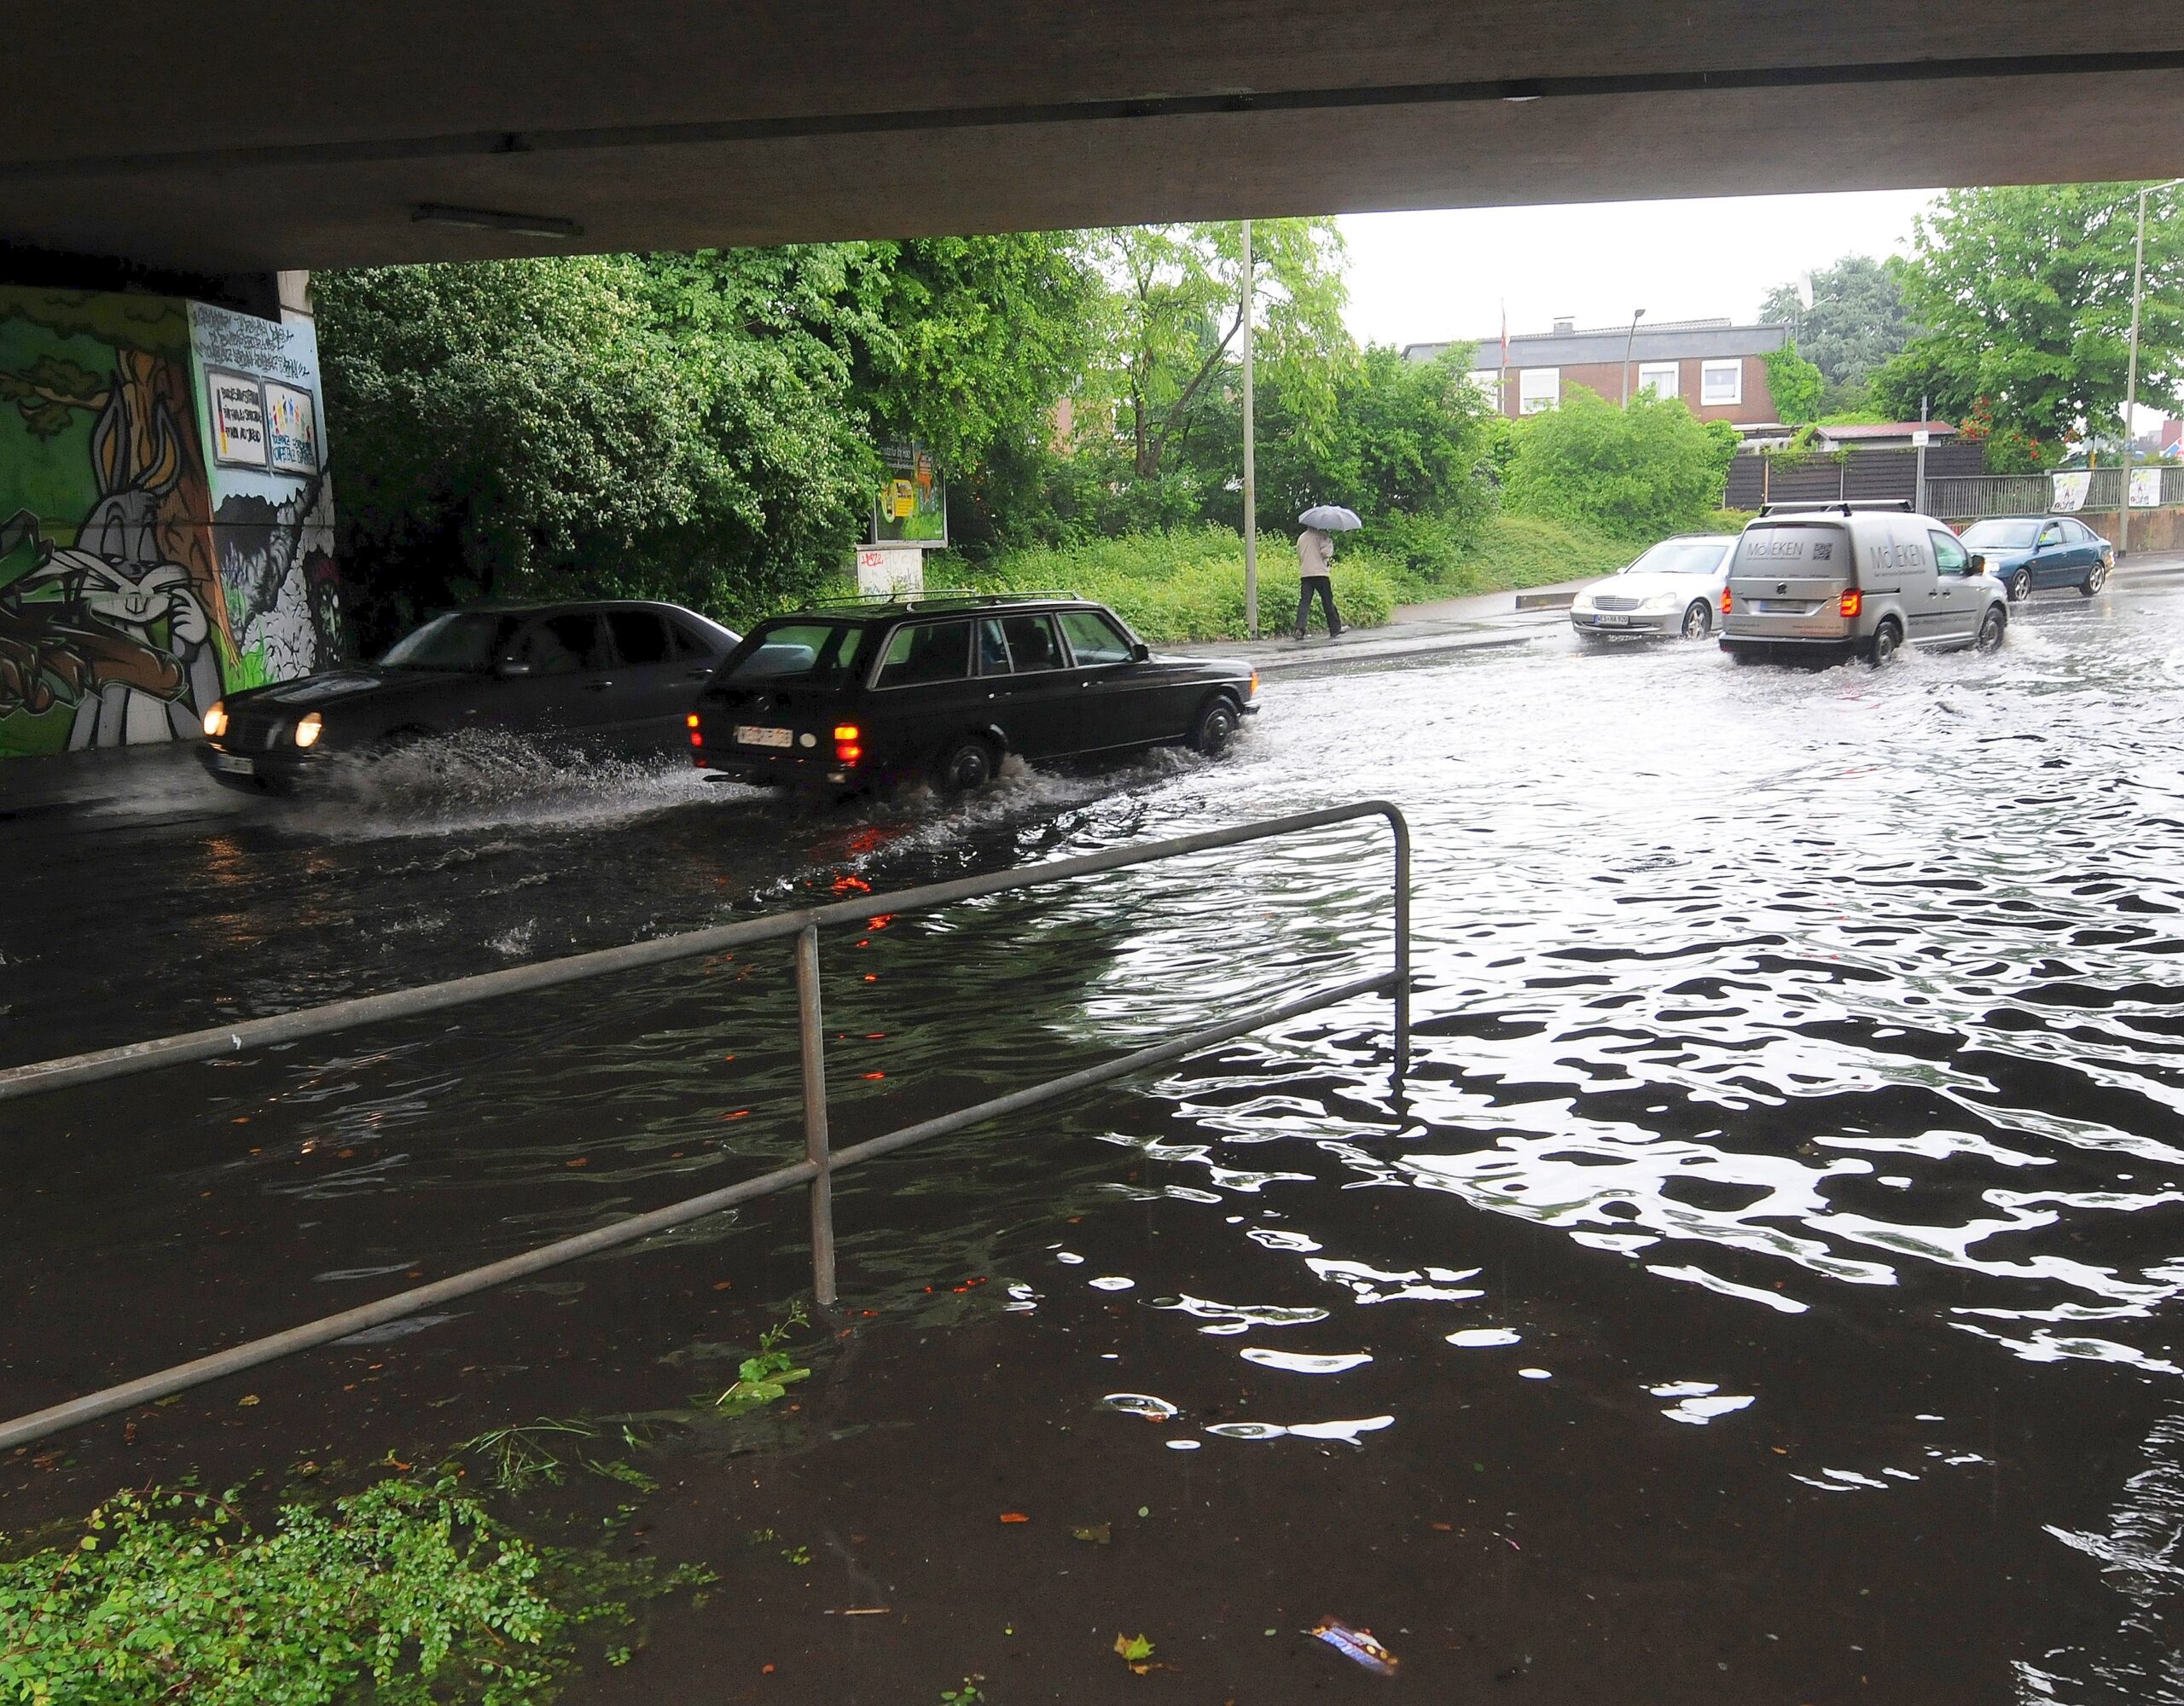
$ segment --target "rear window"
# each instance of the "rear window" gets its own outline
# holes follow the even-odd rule
[[[1802,575],[1836,575],[1848,578],[1854,566],[1848,537],[1841,528],[1811,525],[1754,525],[1747,528],[1738,543],[1734,571],[1754,575],[1772,572]]]
[[[971,624],[968,619],[904,625],[893,631],[875,685],[882,689],[965,678],[969,674],[971,652]]]
[[[839,680],[854,666],[865,631],[861,625],[849,623],[788,619],[759,624],[723,661],[713,678],[716,682],[741,684],[789,681],[828,685]]]

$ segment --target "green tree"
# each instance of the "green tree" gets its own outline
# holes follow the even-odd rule
[[[1850,255],[1811,275],[1812,305],[1805,307],[1798,284],[1785,284],[1769,293],[1760,310],[1763,322],[1792,325],[1797,347],[1833,387],[1853,387],[1904,349],[1914,332],[1900,281],[1887,268],[1865,255]]]
[[[1736,432],[1726,422],[1699,422],[1682,401],[1642,393],[1624,409],[1607,403],[1587,388],[1571,387],[1558,408],[1526,417],[1515,424],[1513,455],[1504,483],[1508,506],[1522,513],[1586,525],[1625,538],[1655,537],[1699,525],[1719,505],[1727,470],[1737,444]]]
[[[1769,388],[1780,421],[1789,425],[1806,425],[1818,419],[1825,382],[1821,368],[1803,357],[1794,340],[1761,357],[1768,374]]]
[[[2136,206],[2134,184],[2094,184],[1949,191],[1914,226],[1914,253],[1896,269],[1909,311],[1924,330],[1873,380],[1876,401],[1896,413],[1915,412],[1922,392],[1943,416],[1978,418],[1991,426],[1995,448],[2014,443],[2036,467],[2058,460],[2069,439],[2119,430],[2125,384]],[[2176,280],[2184,252],[2184,212],[2172,190],[2149,197],[2138,397],[2155,407],[2184,405],[2184,294]]]
[[[1242,322],[1240,225],[1232,223],[1132,228],[1101,234],[1101,263],[1114,285],[1105,333],[1104,374],[1115,402],[1115,429],[1129,447],[1130,473],[1140,481],[1158,482],[1168,469],[1170,457],[1211,409],[1220,392],[1219,379],[1234,357]],[[1254,365],[1287,398],[1298,429],[1318,442],[1333,419],[1334,378],[1354,351],[1340,316],[1345,299],[1342,240],[1332,218],[1265,220],[1253,223],[1255,281],[1259,305]]]

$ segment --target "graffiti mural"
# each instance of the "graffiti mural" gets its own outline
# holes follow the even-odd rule
[[[343,635],[312,330],[166,298],[0,287],[0,758],[189,738],[221,693],[307,673],[340,660]]]
[[[0,290],[0,755],[47,752],[187,737],[222,686],[225,609],[216,566],[207,481],[198,448],[186,310],[178,301],[78,293]]]
[[[341,662],[346,650],[334,548],[332,494],[325,464],[316,337],[310,325],[264,320],[200,304],[190,305],[191,336],[206,397],[206,440],[218,570],[238,660],[227,686],[234,690],[309,674]]]

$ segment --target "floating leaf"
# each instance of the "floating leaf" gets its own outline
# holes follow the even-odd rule
[[[1104,1546],[1109,1544],[1112,1539],[1112,1523],[1103,1522],[1094,1525],[1073,1528],[1069,1531],[1073,1539],[1088,1543]]]

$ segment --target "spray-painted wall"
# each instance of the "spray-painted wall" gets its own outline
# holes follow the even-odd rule
[[[0,757],[189,738],[221,693],[309,672],[339,660],[342,641],[315,338],[308,323],[282,324],[163,297],[0,287]]]

